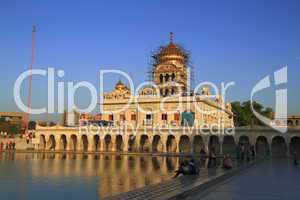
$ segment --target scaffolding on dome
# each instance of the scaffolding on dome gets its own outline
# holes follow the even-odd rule
[[[192,64],[190,59],[191,55],[190,51],[186,50],[182,45],[175,43],[173,43],[173,34],[171,31],[170,36],[170,42],[167,46],[163,45],[159,46],[156,50],[151,51],[150,62],[148,63],[147,76],[147,81],[153,81],[155,67],[161,63],[162,57],[163,56],[168,53],[168,48],[176,49],[184,59],[183,58],[183,63],[185,67],[190,69],[189,79],[190,83],[190,90],[194,90],[195,80],[195,74],[194,67]]]

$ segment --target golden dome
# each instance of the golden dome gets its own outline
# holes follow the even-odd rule
[[[157,64],[162,63],[164,63],[170,61],[177,61],[181,63],[187,63],[188,56],[184,49],[182,48],[178,45],[173,43],[173,34],[171,31],[170,36],[170,43],[166,46],[161,47],[156,55],[154,55],[155,60],[156,58]]]

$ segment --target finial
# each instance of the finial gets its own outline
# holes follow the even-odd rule
[[[173,32],[170,32],[170,42],[172,45],[173,41]]]
[[[36,32],[36,25],[33,25],[32,32]]]

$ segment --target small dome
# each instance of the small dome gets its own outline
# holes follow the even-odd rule
[[[116,83],[115,88],[118,89],[125,89],[126,87],[120,80]]]
[[[116,84],[116,86],[125,85],[119,80]]]

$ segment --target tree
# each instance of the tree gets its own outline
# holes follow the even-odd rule
[[[245,122],[246,123],[243,116],[243,109],[241,103],[238,101],[234,102],[231,103],[232,109],[233,114],[234,112],[234,120],[235,126],[245,126]]]
[[[232,110],[234,114],[234,122],[235,126],[245,126],[264,125],[260,121],[254,114],[252,111],[251,107],[251,103],[252,102],[248,101],[241,103],[238,101],[234,102],[232,102]],[[260,104],[259,103],[254,101],[252,104],[255,111],[266,117],[270,119],[272,119],[274,114],[273,109],[269,107],[265,108]]]
[[[30,121],[28,124],[28,129],[31,130],[35,130],[36,128],[36,122],[34,121]]]

